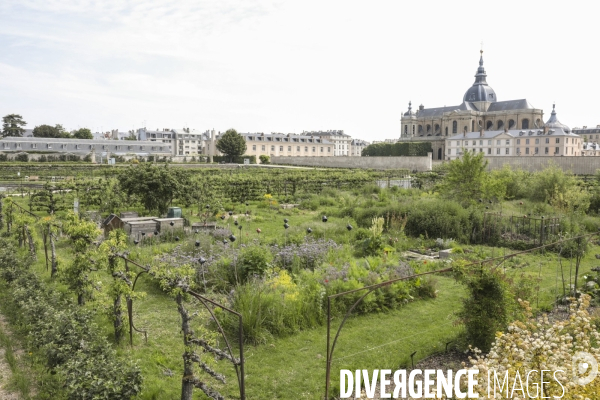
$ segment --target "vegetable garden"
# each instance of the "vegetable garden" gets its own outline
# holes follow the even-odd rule
[[[586,232],[596,232],[600,222],[593,207],[597,190],[555,170],[520,177],[524,186],[514,188],[514,170],[486,176],[475,198],[466,199],[445,188],[454,173],[451,169],[432,174],[430,187],[421,189],[381,188],[376,182],[407,178],[408,171],[275,170],[253,169],[181,169],[144,163],[126,168],[89,170],[68,180],[46,183],[19,196],[4,196],[0,213],[0,263],[1,307],[30,353],[31,391],[21,390],[21,396],[42,399],[122,399],[321,398],[324,388],[327,314],[337,323],[357,303],[338,344],[339,359],[333,359],[333,378],[339,369],[397,367],[412,362],[409,355],[418,349],[417,360],[446,347],[465,349],[471,344],[488,351],[497,332],[523,316],[516,299],[529,300],[535,312],[547,311],[584,292],[598,298],[598,277],[592,271],[597,240]],[[524,248],[522,242],[489,234],[488,213],[561,219],[560,230],[545,238],[556,245],[505,259],[500,265],[483,261]],[[161,216],[173,205],[182,207],[186,225],[182,231],[139,239],[117,229],[103,236],[99,224],[108,214],[128,211]],[[412,332],[431,332],[426,323],[451,320],[433,333],[419,334],[417,339],[398,340]],[[431,257],[441,250],[451,250],[452,261]],[[372,352],[361,353],[373,341],[385,342]],[[373,292],[358,303],[363,288],[375,285]],[[491,285],[499,289],[481,294],[479,285]],[[548,198],[538,198],[544,184],[550,187]],[[490,312],[489,304],[501,305],[503,312]],[[405,318],[425,320],[406,327]],[[79,200],[79,214],[72,213],[74,198]],[[192,229],[193,224],[212,226],[216,229]],[[441,270],[447,272],[409,277]]]

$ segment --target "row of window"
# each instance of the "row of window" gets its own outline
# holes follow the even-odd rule
[[[469,146],[470,140],[462,141],[464,146]],[[454,141],[454,146],[461,146],[461,141]],[[505,139],[505,145],[510,145],[511,139]],[[535,144],[540,144],[540,138],[535,138]],[[472,146],[476,146],[478,141],[476,140],[472,140]],[[548,144],[550,143],[550,138],[546,137],[545,139],[545,143]],[[556,144],[560,143],[560,138],[556,137],[555,142]],[[519,145],[521,144],[521,139],[516,139],[516,144]],[[525,139],[525,144],[528,145],[530,144],[530,139]],[[496,145],[501,145],[502,140],[496,140]],[[487,140],[487,145],[492,145],[492,140]],[[565,138],[565,143],[569,145],[569,138]],[[479,145],[483,145],[484,140],[479,140]],[[572,138],[572,144],[575,144],[575,138]]]
[[[313,142],[317,143],[321,143],[321,139],[317,139],[295,138],[291,138],[293,142],[307,142],[311,143]],[[274,137],[275,141],[282,141],[286,142],[290,141],[289,138],[285,137],[286,138]],[[253,136],[249,136],[246,138],[250,141],[256,140],[255,139]],[[273,137],[264,137],[267,141],[273,141]],[[255,138],[257,141],[262,141],[263,137],[259,136]]]
[[[266,151],[266,146],[262,144],[261,149],[262,151]],[[284,146],[279,146],[279,151],[282,152],[284,151]],[[288,146],[286,151],[291,152],[292,150],[292,146]],[[297,146],[295,151],[300,152],[301,151],[301,147]],[[251,150],[256,151],[257,146],[253,145]],[[309,147],[305,146],[303,151],[308,152]],[[275,151],[276,146],[271,146],[271,151]],[[327,147],[327,152],[331,153],[331,147]],[[320,152],[323,153],[324,151],[324,147],[320,147]],[[312,147],[312,152],[316,152],[316,147]]]
[[[525,148],[524,154],[528,155],[531,154],[539,154],[539,149],[540,148],[536,147],[530,150],[530,148]],[[504,152],[503,152],[501,148],[496,148],[496,155],[500,155],[504,153],[506,155],[510,155],[510,148],[504,148]],[[571,148],[567,148],[565,154],[569,154],[574,155],[574,147],[569,147]],[[554,154],[556,155],[560,153],[560,147],[554,147]],[[550,148],[545,146],[544,150],[544,154],[550,154]],[[455,149],[454,154],[458,155],[461,153],[461,149]],[[492,149],[487,147],[487,154],[490,155],[492,154]],[[517,148],[516,151],[517,155],[521,155],[521,148]],[[451,155],[453,154],[452,149],[448,149],[448,154]],[[479,152],[484,152],[484,148],[479,148]],[[472,149],[472,152],[477,152],[477,149]],[[469,151],[469,149],[465,149],[465,151]]]
[[[434,133],[440,133],[440,124],[435,124],[432,131],[432,125],[427,124],[424,129],[423,125],[418,125],[418,133],[420,134],[425,133],[429,134]],[[521,129],[529,129],[530,124],[528,119],[523,119],[521,122]],[[458,133],[458,123],[456,120],[452,122],[452,133]],[[510,119],[508,122],[508,129],[513,129],[517,126],[514,120]],[[500,119],[497,123],[497,130],[500,130],[504,128],[504,121]],[[487,121],[486,126],[486,130],[491,130],[494,126],[493,121]],[[475,122],[473,119],[471,122],[471,131],[475,131]],[[408,125],[404,125],[404,132],[406,136],[408,133]],[[417,128],[414,124],[412,127],[412,134],[415,135],[415,129]],[[445,127],[445,134],[448,135],[448,127]],[[538,118],[537,122],[539,127],[541,121]],[[464,129],[465,131],[469,128],[464,125]]]
[[[64,143],[62,144],[49,144],[51,143],[45,145],[44,149],[52,149],[56,145],[56,149],[68,149],[69,144]],[[123,147],[127,147],[127,151],[135,151],[137,146],[125,146],[117,145],[113,146],[113,150],[123,150]],[[80,150],[84,149],[84,145],[80,144],[74,144],[74,150]],[[14,149],[23,149],[22,143],[14,143]],[[38,143],[30,143],[29,148],[34,149],[38,149]],[[3,143],[3,149],[11,149],[11,143]],[[162,151],[164,147],[151,147],[152,152],[157,150]],[[90,150],[96,149],[96,145],[85,145]],[[109,150],[109,145],[102,145],[101,148],[103,150]],[[146,146],[139,146],[139,151],[144,151]]]

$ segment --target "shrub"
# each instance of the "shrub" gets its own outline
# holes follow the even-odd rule
[[[259,158],[261,164],[270,164],[270,157],[267,155],[260,155]]]
[[[471,232],[472,226],[471,216],[469,212],[461,207],[458,203],[450,201],[433,200],[431,201],[423,201],[411,210],[406,221],[405,230],[406,234],[416,237],[421,235],[431,238],[456,238],[462,241],[468,241]]]
[[[272,254],[266,249],[260,246],[251,246],[243,249],[240,254],[237,265],[238,265],[238,269],[239,279],[243,282],[247,281],[251,276],[262,277],[271,265],[273,258]]]

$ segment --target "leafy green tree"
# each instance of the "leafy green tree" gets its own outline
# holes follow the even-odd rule
[[[448,170],[440,189],[441,193],[446,197],[454,199],[465,206],[475,202],[484,196],[485,192],[486,180],[489,175],[486,171],[487,163],[482,152],[475,154],[469,151],[464,151],[463,157],[453,160],[449,163]]]
[[[157,212],[161,215],[166,214],[169,206],[175,198],[182,198],[186,196],[186,192],[191,185],[191,180],[188,172],[180,169],[173,169],[168,167],[168,164],[163,166],[158,166],[148,163],[145,163],[122,170],[118,177],[122,189],[129,196],[137,196],[148,212]]]
[[[72,137],[76,139],[93,139],[93,135],[90,129],[86,128],[81,128],[72,132]]]
[[[63,227],[65,232],[69,238],[74,257],[72,262],[64,271],[63,279],[77,295],[79,305],[83,305],[86,299],[90,297],[94,286],[94,281],[91,274],[99,269],[96,266],[97,250],[93,242],[98,238],[100,231],[94,222],[80,219],[76,214],[70,212],[67,216]]]
[[[43,124],[44,125],[36,126],[33,130],[33,137],[58,138],[66,138],[70,137],[70,134],[64,130],[64,128],[59,124],[55,125],[54,127],[49,125]]]
[[[22,116],[18,114],[10,114],[3,117],[3,125],[2,136],[6,137],[10,136],[21,137],[26,130],[22,127],[28,124],[24,121]]]
[[[246,144],[244,138],[234,129],[229,129],[222,135],[216,145],[217,149],[228,157],[232,163],[235,157],[240,156],[244,154],[246,150]]]
[[[118,229],[110,232],[109,238],[100,245],[99,250],[102,256],[102,262],[113,279],[108,291],[113,301],[109,308],[109,313],[113,321],[115,340],[118,344],[120,342],[125,333],[124,320],[123,316],[126,311],[125,305],[122,300],[125,297],[127,301],[135,297],[140,297],[144,294],[140,292],[136,293],[133,292],[133,282],[135,278],[135,272],[127,269],[123,262],[119,262],[119,253],[123,252],[127,247],[127,234],[122,230]]]
[[[134,141],[138,140],[137,139],[136,135],[132,132],[130,132],[128,136],[123,139],[125,140]]]

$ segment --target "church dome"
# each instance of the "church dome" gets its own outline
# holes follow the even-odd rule
[[[479,63],[479,67],[475,76],[475,81],[473,85],[467,90],[463,98],[463,102],[496,102],[496,95],[493,89],[487,84],[486,79],[487,75],[483,66],[483,60],[482,55],[483,51],[482,50]]]
[[[564,132],[568,133],[570,132],[570,128],[566,125],[561,123],[557,118],[555,108],[555,104],[553,104],[553,109],[551,115],[551,116],[544,126],[550,129],[554,129],[559,128],[563,130]]]

